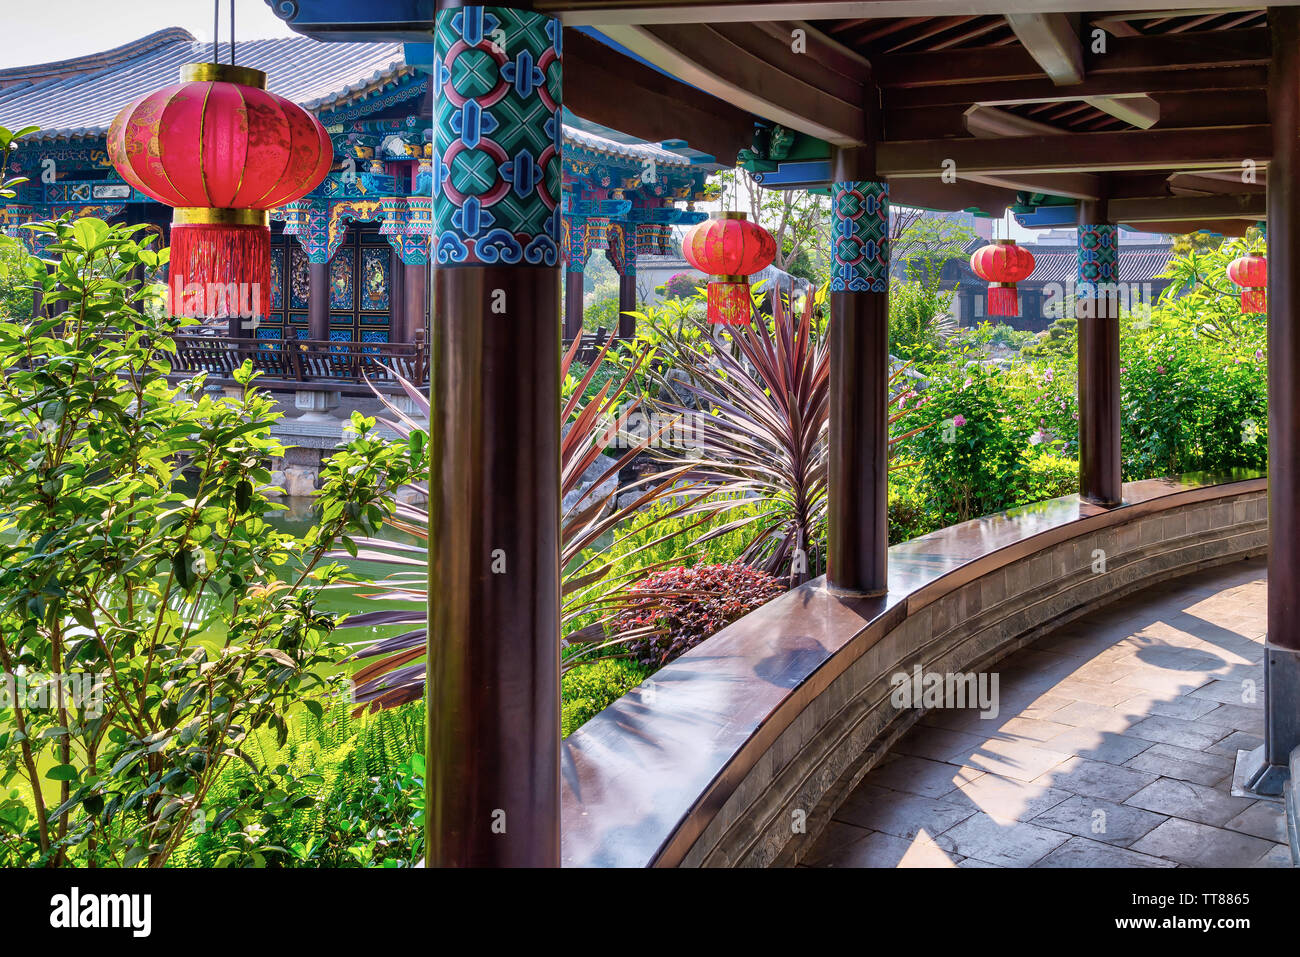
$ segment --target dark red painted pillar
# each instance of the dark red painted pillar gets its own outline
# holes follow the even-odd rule
[[[400,251],[395,248],[391,252],[389,274],[389,312],[390,318],[389,343],[404,343],[412,341],[412,336],[406,327],[405,296],[406,283],[404,265]],[[426,265],[425,272],[429,271]]]
[[[1265,653],[1265,743],[1250,753],[1238,771],[1251,789],[1260,795],[1279,796],[1288,777],[1291,753],[1300,747],[1300,592],[1297,588],[1300,564],[1300,434],[1300,253],[1300,193],[1295,182],[1300,173],[1300,9],[1271,7],[1268,14],[1273,47],[1269,81],[1269,105],[1274,147],[1267,177],[1269,449],[1268,475],[1269,549],[1267,631]]]
[[[583,291],[584,273],[570,270],[565,272],[564,283],[564,305],[563,334],[565,339],[570,340],[576,338],[582,334],[584,309],[583,300]]]
[[[329,296],[328,263],[311,261],[309,265],[308,275],[309,285],[308,318],[308,338],[315,340],[329,340]]]
[[[627,339],[634,338],[636,330],[636,317],[625,315],[626,312],[638,310],[636,278],[634,273],[630,275],[620,275],[619,280],[619,308],[618,337]]]
[[[1078,275],[1076,293],[1080,473],[1080,495],[1084,500],[1107,506],[1119,505],[1122,499],[1121,448],[1120,339],[1118,283],[1118,229],[1108,222],[1105,202],[1081,201],[1078,208]]]
[[[888,184],[876,180],[873,148],[833,149],[832,154],[832,191],[833,245],[860,248],[864,256],[846,256],[832,264],[829,331],[830,371],[828,522],[828,580],[833,587],[870,594],[883,594],[887,589],[888,396],[889,359],[888,344]]]
[[[431,866],[557,866],[559,861],[559,414],[560,154],[555,150],[561,117],[560,21],[528,10],[438,5],[434,53],[458,96],[439,96],[434,103],[434,149],[452,181],[486,187],[434,193],[435,263],[431,355],[430,565],[428,662],[427,863]],[[481,73],[494,45],[516,69],[536,69],[508,83],[485,85]]]
[[[420,334],[425,333],[428,325],[429,307],[429,284],[430,268],[427,262],[403,263],[403,302],[405,318],[403,325],[404,341],[415,341]]]

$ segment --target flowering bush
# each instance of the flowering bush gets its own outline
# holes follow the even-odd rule
[[[615,633],[650,628],[655,628],[654,634],[628,642],[627,647],[634,660],[643,665],[658,667],[672,660],[729,624],[785,591],[783,583],[773,576],[740,563],[671,568],[650,575],[635,587],[625,609],[613,620],[610,630]]]
[[[1190,318],[1182,305],[1162,302],[1149,317],[1126,322],[1121,340],[1122,437],[1123,473],[1125,481],[1198,470],[1214,471],[1236,467],[1265,468],[1267,461],[1267,393],[1266,328],[1263,316],[1235,316],[1231,334],[1217,335],[1208,325],[1212,321],[1221,329],[1228,321],[1211,308]],[[1238,309],[1236,297],[1229,299],[1231,309]]]

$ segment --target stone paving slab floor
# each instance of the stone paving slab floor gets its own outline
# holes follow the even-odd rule
[[[806,867],[1290,867],[1282,804],[1231,796],[1235,752],[1257,746],[1263,732],[1262,658],[1266,617],[1266,562],[1260,559],[1223,566],[1153,586],[1070,623],[998,664],[1000,700],[1028,703],[986,719],[975,710],[934,710],[926,715],[860,783],[800,863]]]

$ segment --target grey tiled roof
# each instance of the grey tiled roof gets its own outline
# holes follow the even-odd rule
[[[183,37],[184,31],[173,31],[177,37],[161,44],[150,44],[151,36],[107,55],[85,58],[88,71],[43,80],[26,80],[34,71],[28,66],[11,71],[26,81],[0,89],[0,125],[13,129],[36,124],[44,138],[103,135],[120,108],[146,92],[177,82],[179,68],[186,63],[212,60],[212,45]],[[318,109],[367,86],[396,76],[406,68],[401,43],[325,43],[306,37],[249,40],[236,45],[236,62],[268,72],[268,89],[310,109]],[[7,71],[0,71],[0,85],[5,83]]]
[[[116,49],[68,61],[0,70],[0,126],[15,129],[33,125],[41,127],[37,138],[48,139],[104,135],[120,108],[143,94],[176,82],[181,65],[212,60],[212,47],[179,28],[168,28]],[[236,62],[268,73],[268,89],[311,110],[322,110],[359,92],[410,72],[401,43],[323,42],[301,36],[247,41],[236,43]],[[649,158],[664,166],[691,166],[689,159],[650,143],[628,144],[565,125],[564,136],[570,143],[617,157]],[[224,61],[229,55],[224,46],[219,52]]]

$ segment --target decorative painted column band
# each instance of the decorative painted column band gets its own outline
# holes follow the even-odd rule
[[[608,235],[610,224],[609,219],[604,217],[591,217],[586,222],[586,243],[589,250],[608,248]]]
[[[1118,280],[1118,241],[1117,226],[1112,224],[1078,225],[1078,275],[1076,293],[1080,298],[1095,298],[1097,284],[1115,284]]]
[[[324,203],[314,200],[301,200],[286,204],[283,208],[285,225],[283,231],[285,235],[295,236],[308,256],[309,262],[320,264],[327,263],[332,253],[329,247],[329,217]]]
[[[635,248],[638,255],[658,255],[659,245],[657,228],[656,224],[644,223],[637,223],[635,227]]]
[[[621,222],[612,222],[608,225],[606,256],[618,275],[627,277],[636,275],[637,248],[630,236],[635,227]]]
[[[585,271],[585,265],[590,253],[587,237],[587,225],[584,219],[565,216],[561,222],[561,243],[563,258],[567,271],[581,273]]]
[[[469,6],[436,12],[433,75],[437,90],[434,123],[433,189],[436,262],[443,266],[500,264],[557,266],[560,256],[560,212],[562,147],[561,98],[561,25],[557,19],[526,10]]]
[[[889,238],[888,183],[874,181],[838,181],[832,185],[832,242],[833,258],[830,291],[835,292],[887,292],[889,279]]]

